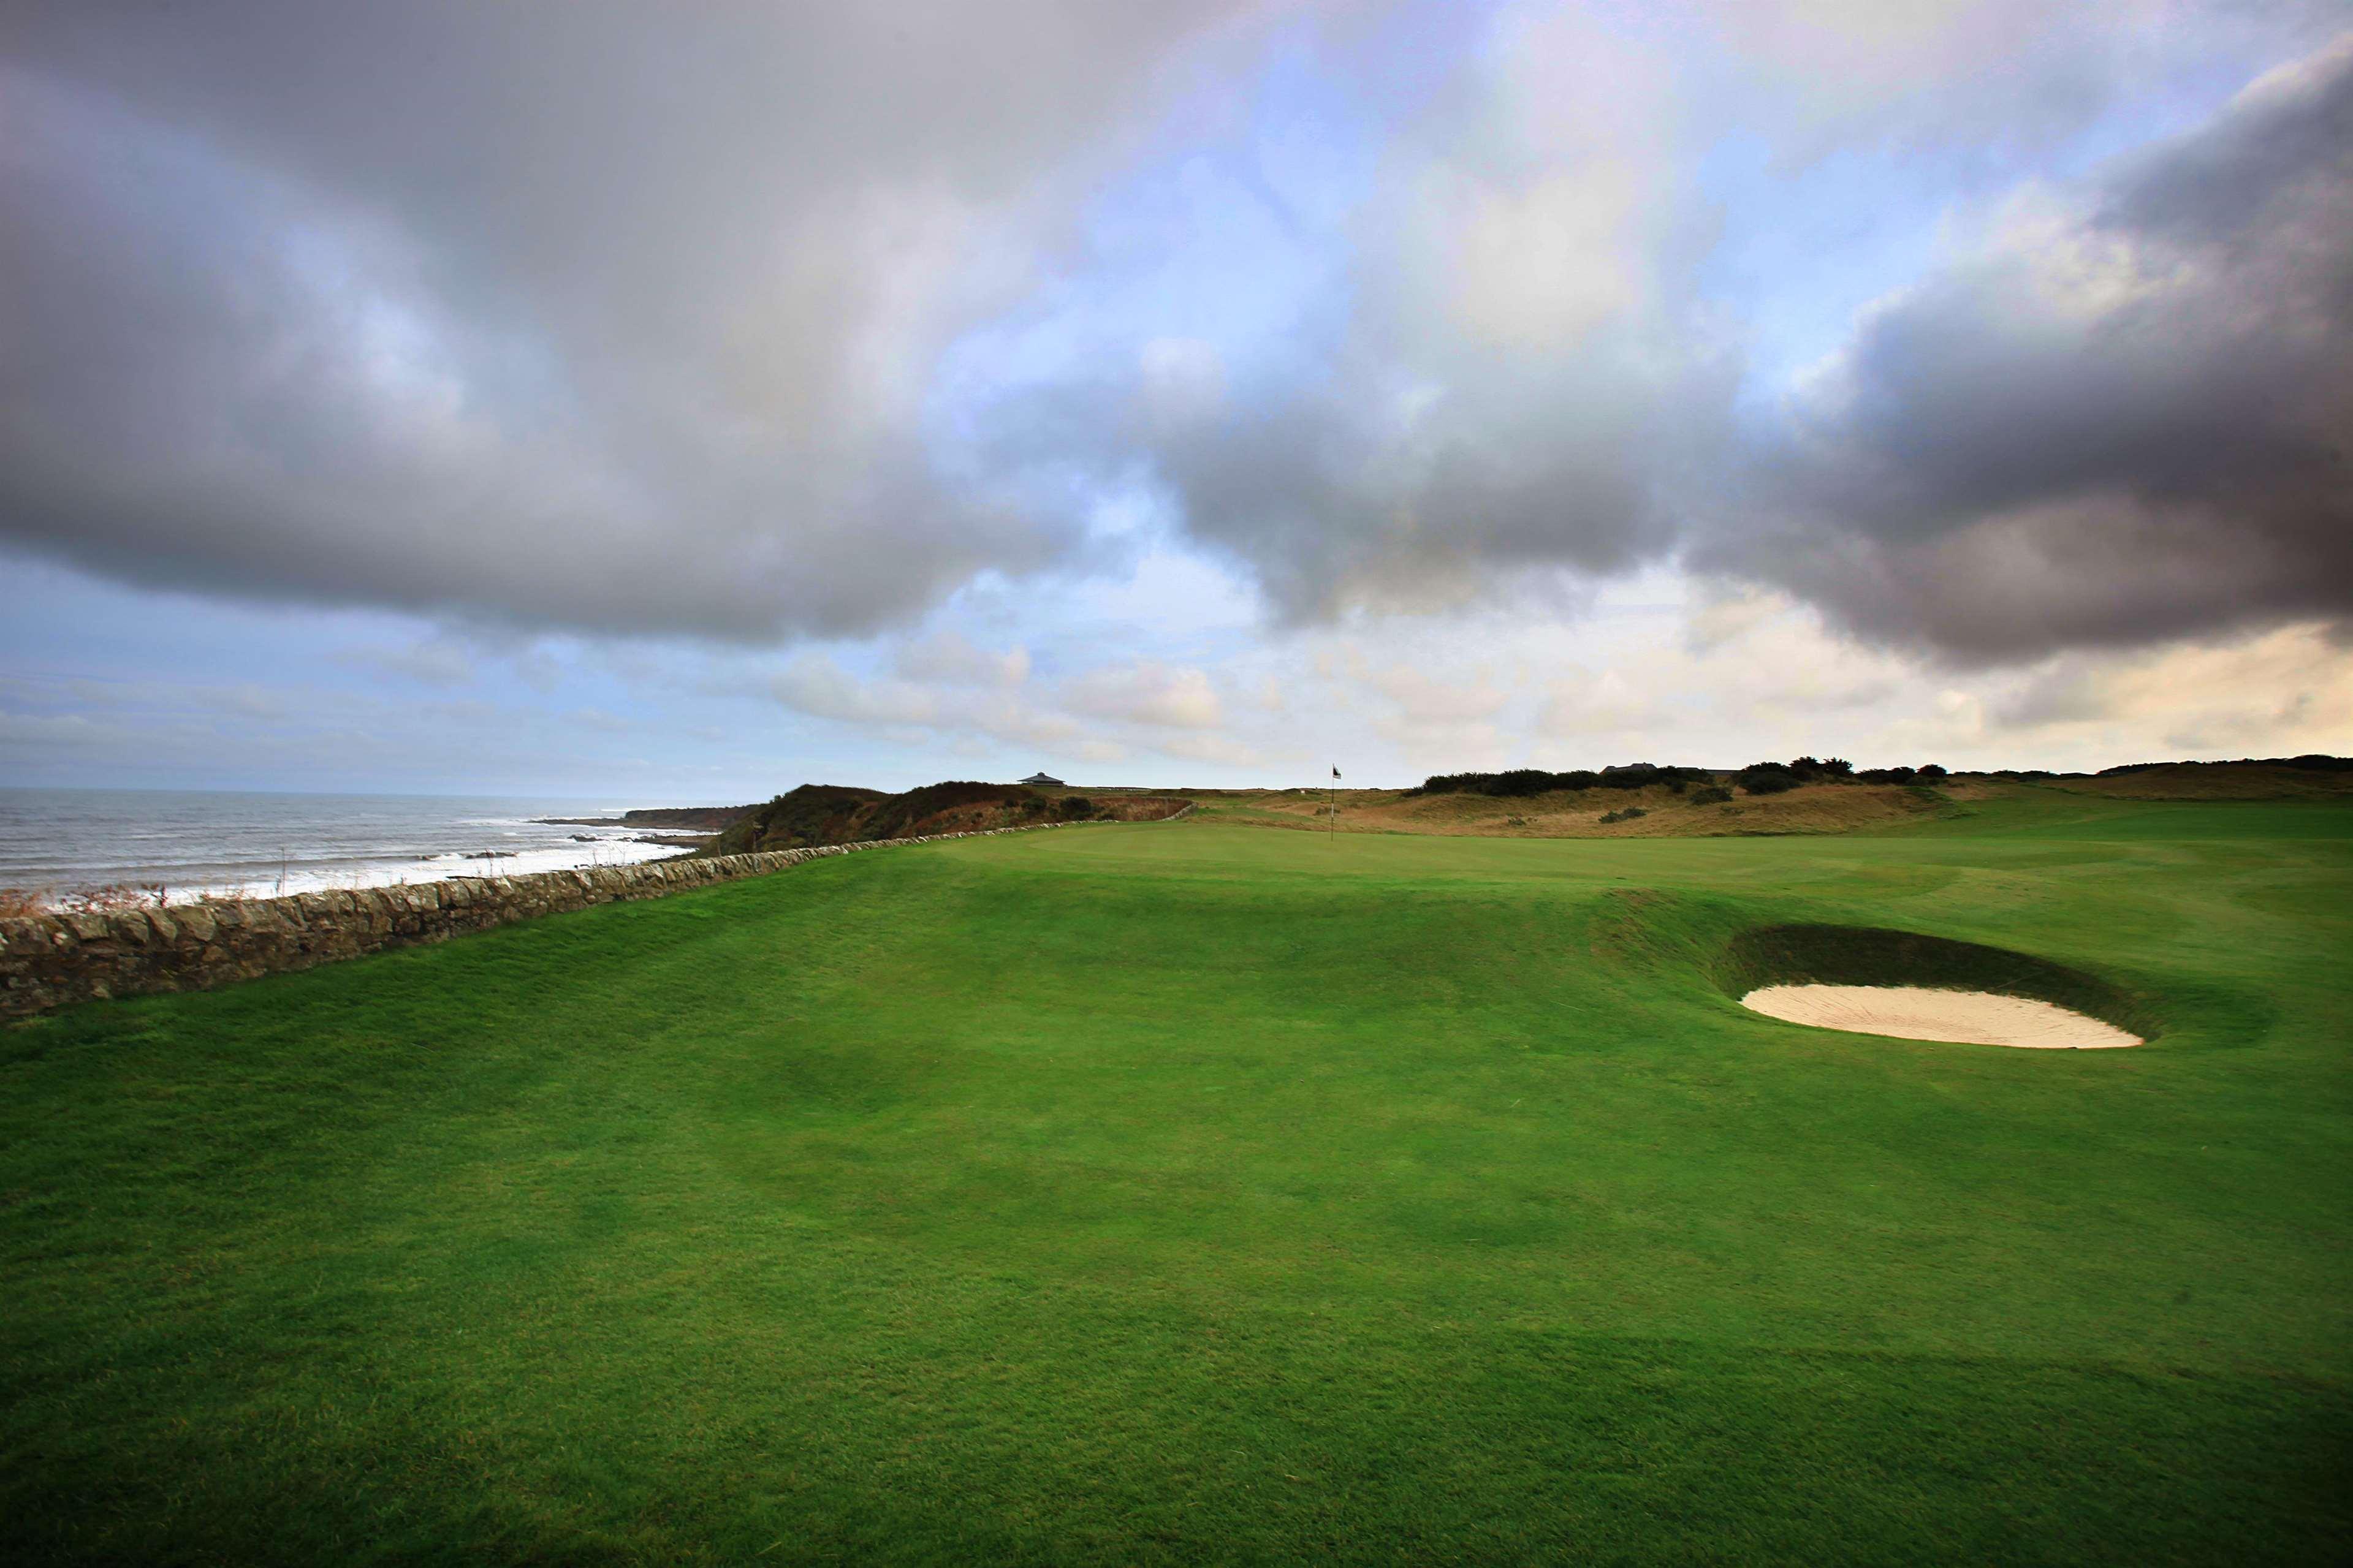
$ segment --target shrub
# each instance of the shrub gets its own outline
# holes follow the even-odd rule
[[[1630,806],[1606,813],[1599,819],[1601,824],[1608,825],[1640,818],[1649,814],[1641,806]]]
[[[1553,774],[1537,769],[1515,769],[1493,775],[1485,793],[1494,796],[1513,797],[1526,796],[1544,793],[1555,787]]]
[[[1599,787],[1631,790],[1655,784],[1680,792],[1685,783],[1699,775],[1676,767],[1637,764],[1605,773],[1584,769],[1556,773],[1535,769],[1517,769],[1498,773],[1469,773],[1429,776],[1411,795],[1437,795],[1461,793],[1510,798],[1559,791],[1580,791]]]
[[[1699,805],[1729,803],[1733,798],[1732,791],[1725,786],[1710,784],[1693,791],[1688,797],[1689,805]]]
[[[1736,781],[1743,791],[1751,795],[1766,795],[1787,792],[1797,787],[1803,782],[1802,778],[1786,765],[1775,763],[1764,763],[1752,765],[1743,770]]]
[[[1059,805],[1059,814],[1064,820],[1086,820],[1097,815],[1097,805],[1093,800],[1083,796],[1071,795],[1062,797]]]
[[[1864,770],[1854,776],[1864,782],[1882,784],[1898,784],[1932,783],[1950,776],[1948,771],[1941,765],[1931,763],[1916,769],[1906,766]]]
[[[1833,757],[1823,761],[1820,766],[1825,774],[1838,778],[1851,777],[1854,771],[1852,763],[1848,760]]]

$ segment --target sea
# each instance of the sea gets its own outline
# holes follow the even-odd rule
[[[637,863],[688,852],[680,845],[649,842],[676,831],[542,820],[617,818],[632,805],[573,799],[115,790],[0,789],[0,887],[55,898],[78,890],[113,886],[164,887],[172,901],[201,895],[265,897],[287,893]]]

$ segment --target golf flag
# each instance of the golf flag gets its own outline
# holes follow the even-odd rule
[[[1332,770],[1332,777],[1335,780],[1339,780],[1342,776],[1340,771],[1335,765]]]

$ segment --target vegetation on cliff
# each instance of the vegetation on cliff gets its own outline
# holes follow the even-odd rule
[[[704,853],[730,854],[1037,825],[1045,822],[1167,815],[1168,802],[1130,796],[1108,805],[1081,795],[1048,795],[1024,785],[949,780],[898,794],[849,786],[805,784],[746,812],[723,832]],[[1132,809],[1139,804],[1153,808],[1141,814]]]

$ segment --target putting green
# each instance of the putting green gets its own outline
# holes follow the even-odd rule
[[[2316,1562],[2341,1553],[2353,1421],[2353,1087],[2343,1021],[2353,1004],[2353,811],[2329,805],[2123,804],[2028,791],[1963,818],[1862,837],[1551,842],[1293,833],[1185,821],[890,849],[669,900],[605,908],[213,994],[93,1005],[0,1034],[0,1548],[13,1561],[901,1561]],[[1788,1026],[1738,1005],[1744,933],[1867,927],[2035,955],[2148,1023],[2134,1051],[1980,1051]]]

